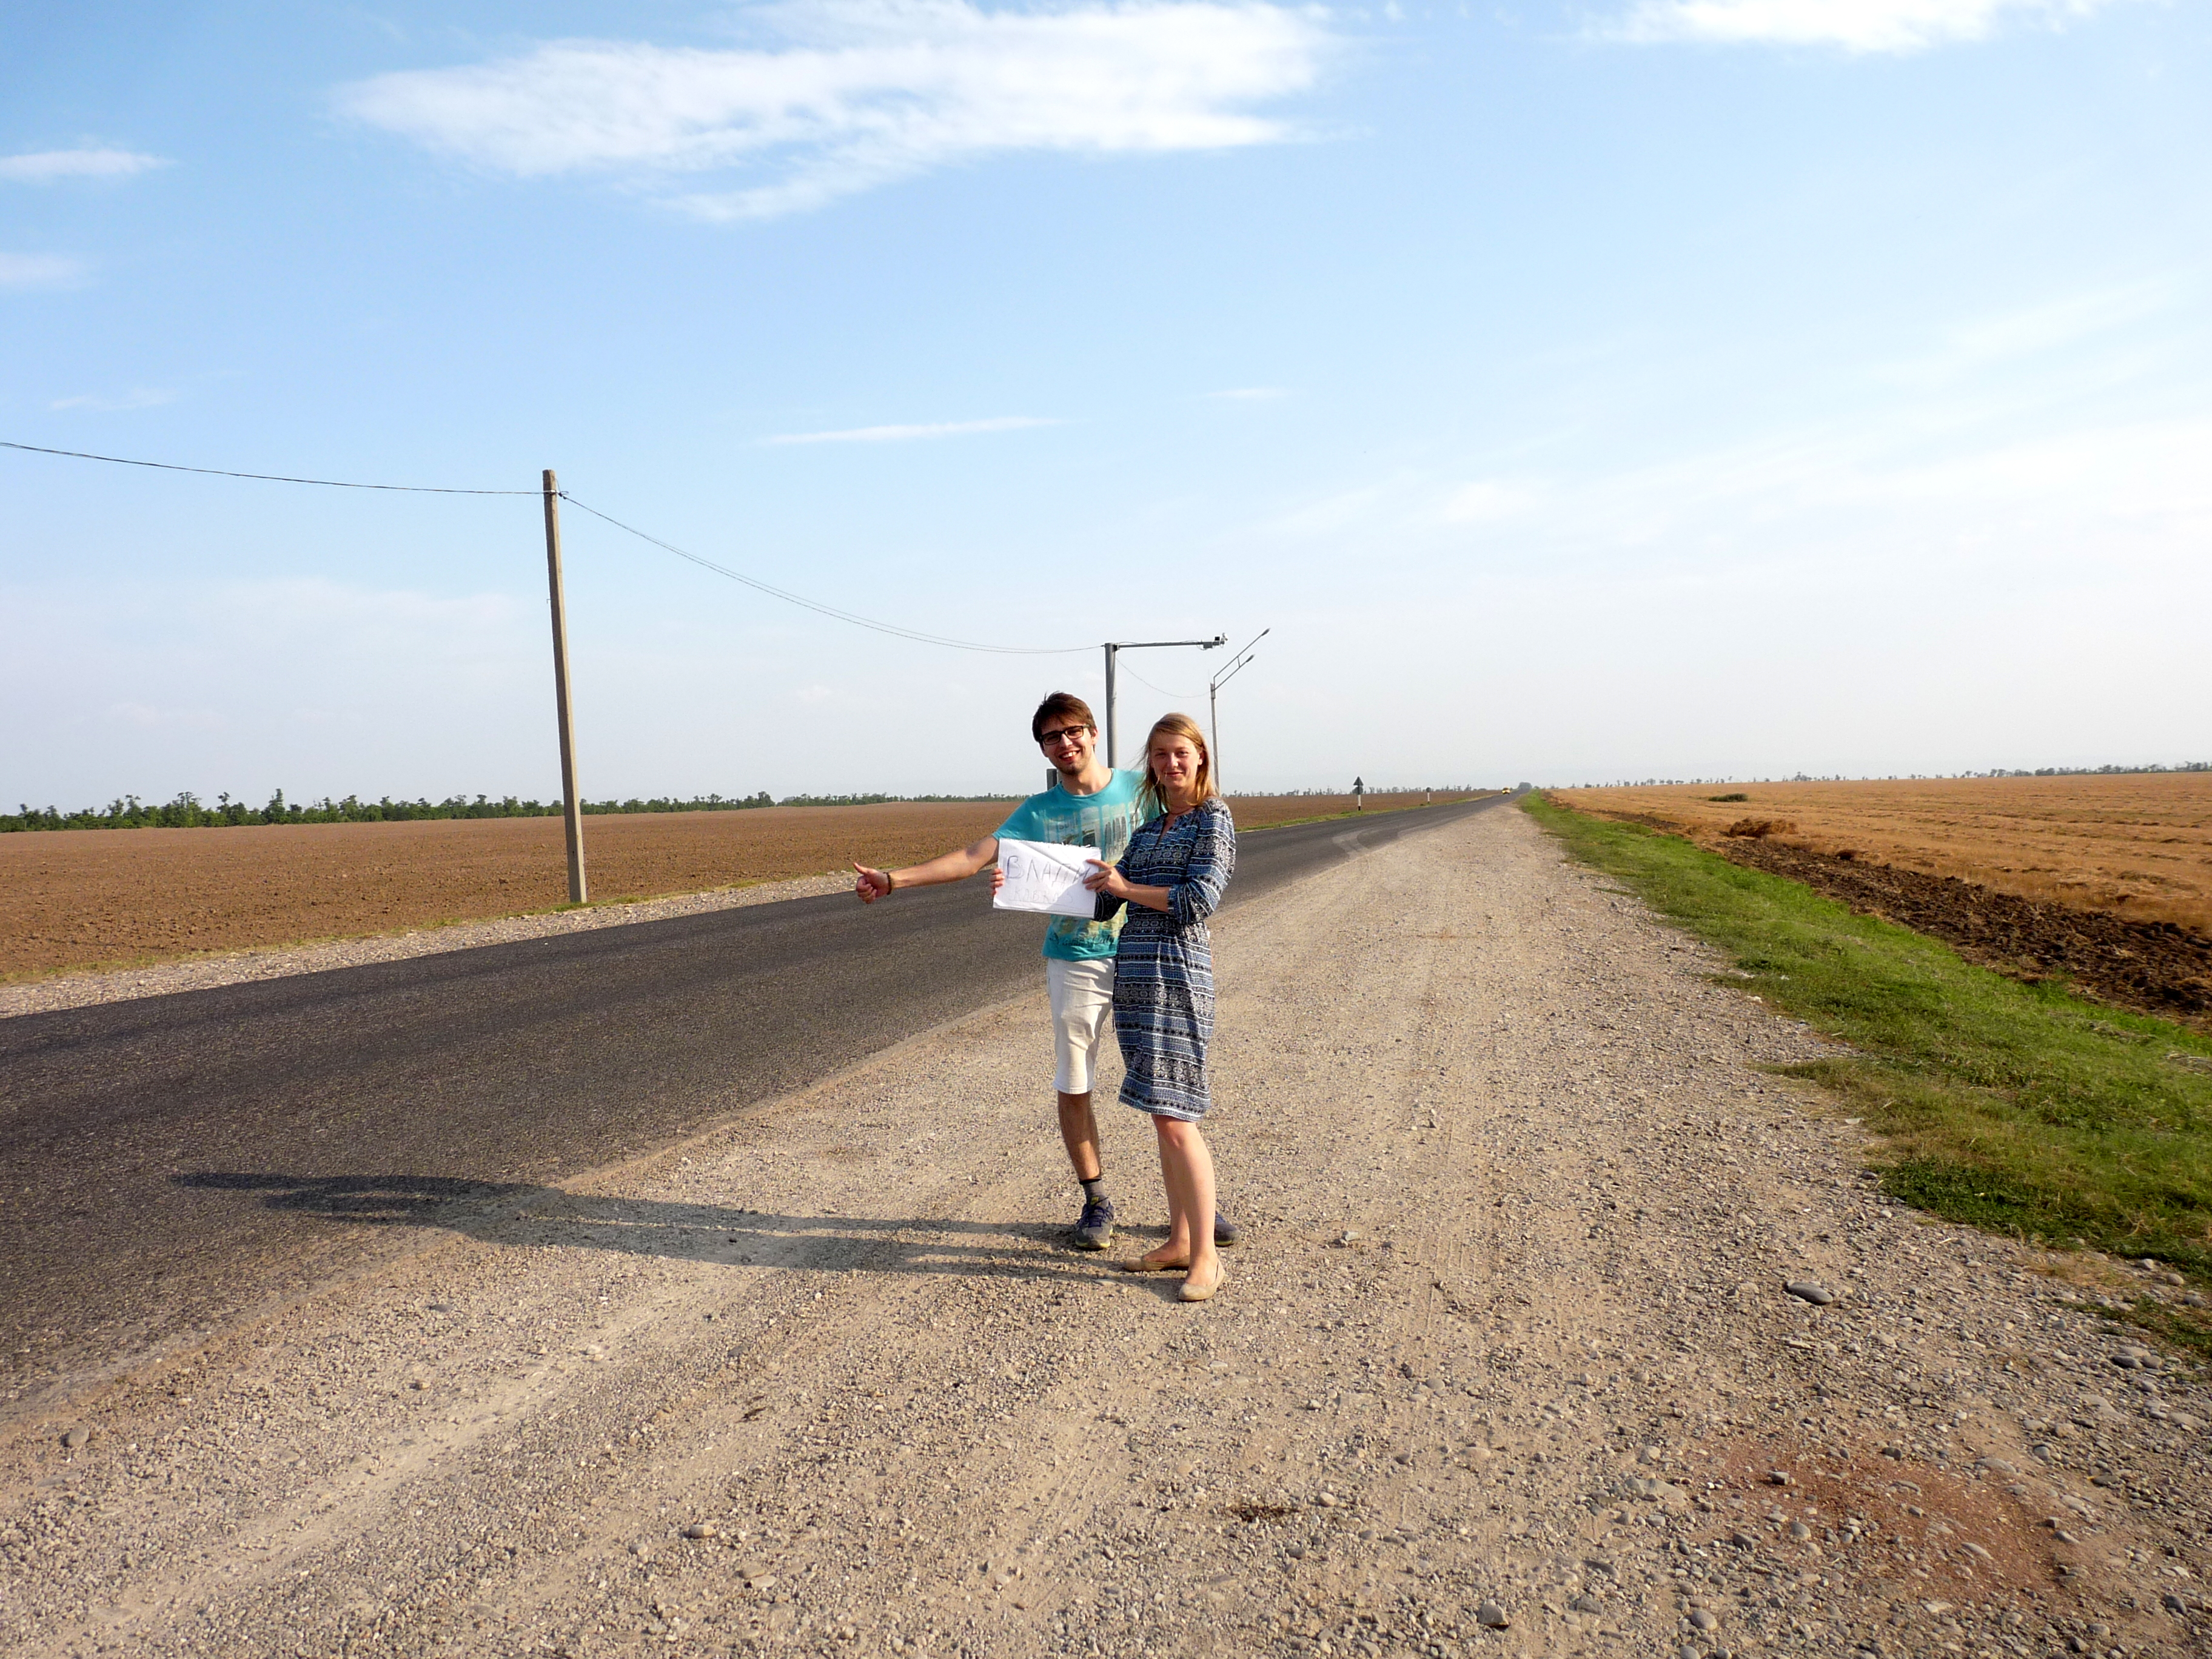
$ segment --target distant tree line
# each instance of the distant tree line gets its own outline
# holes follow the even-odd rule
[[[2169,765],[2156,763],[2134,765],[2108,764],[2094,767],[2050,767],[2030,769],[1996,769],[1988,771],[1938,775],[1889,775],[1885,778],[1851,778],[1841,774],[1816,775],[1800,773],[1786,778],[1720,778],[1620,780],[1611,784],[1588,783],[1564,787],[1640,787],[1727,783],[1803,783],[1832,781],[1933,781],[2010,778],[2212,773],[2212,762],[2201,761]]]
[[[15,815],[0,814],[0,832],[93,829],[194,828],[252,825],[399,822],[417,820],[535,817],[561,815],[562,803],[507,798],[453,796],[442,800],[363,800],[355,795],[310,804],[288,802],[280,788],[264,806],[253,807],[223,793],[211,806],[187,790],[165,804],[149,805],[129,794],[105,806],[64,812],[51,805],[40,810],[23,804]],[[717,793],[688,799],[665,797],[582,802],[583,813],[595,815],[738,811],[781,805],[840,805],[881,804],[896,801],[944,802],[1012,799],[1012,796],[799,795],[777,800],[764,791],[748,797],[726,798]]]
[[[1967,777],[2032,777],[2089,775],[2126,775],[2168,773],[2200,773],[2212,771],[2212,762],[2199,761],[2176,764],[2118,765],[2108,764],[2093,768],[2047,768],[2008,770],[2000,769],[1982,774],[1964,774]]]

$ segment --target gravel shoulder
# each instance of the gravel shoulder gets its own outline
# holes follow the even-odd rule
[[[507,1185],[445,1224],[440,1246],[272,1311],[0,1440],[0,1653],[937,1654],[2007,1653],[2197,1651],[2208,1514],[2199,1382],[2117,1335],[2098,1305],[2151,1290],[2118,1264],[2057,1261],[1887,1207],[1861,1174],[1862,1132],[1759,1067],[1820,1053],[1819,1039],[1719,981],[1722,966],[1559,854],[1523,813],[1498,810],[1412,836],[1247,905],[1223,920],[1216,1146],[1225,1201],[1249,1230],[1221,1297],[1199,1309],[1059,1243],[1074,1208],[1049,1120],[1042,990],[937,1030],[680,1148],[560,1188]],[[418,1227],[426,1198],[398,1177],[251,1195],[325,1217],[333,1231]],[[1144,1125],[1103,1106],[1110,1174],[1133,1252],[1164,1222]]]

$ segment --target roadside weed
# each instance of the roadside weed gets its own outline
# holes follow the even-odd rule
[[[2212,1077],[2201,1069],[2212,1042],[2168,1023],[2080,1000],[2055,982],[2025,986],[1965,962],[1944,945],[1885,921],[1857,915],[1796,883],[1732,864],[1686,840],[1630,823],[1592,819],[1533,794],[1522,805],[1577,860],[1621,882],[1660,915],[1728,953],[1747,978],[1729,981],[1856,1051],[1781,1070],[1831,1088],[1887,1141],[1882,1184],[1893,1197],[1952,1220],[2063,1248],[2086,1245],[2130,1258],[2156,1257],[2212,1283]]]

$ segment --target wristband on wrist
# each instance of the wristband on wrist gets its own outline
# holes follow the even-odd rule
[[[889,871],[884,872],[886,882],[886,896],[892,891],[896,890],[896,878],[894,873]]]

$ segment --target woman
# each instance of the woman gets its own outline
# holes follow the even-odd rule
[[[1099,896],[1095,915],[1103,921],[1128,906],[1117,955],[1112,1013],[1126,1070],[1120,1098],[1153,1117],[1172,1224],[1166,1243],[1128,1265],[1133,1271],[1185,1271],[1180,1299],[1205,1302],[1217,1292],[1225,1275],[1214,1244],[1215,1178],[1211,1156],[1197,1125],[1210,1106],[1206,1061],[1215,1003],[1206,919],[1217,907],[1236,866],[1235,829],[1229,809],[1215,790],[1204,737],[1191,718],[1176,713],[1160,719],[1148,735],[1146,774],[1139,793],[1139,812],[1147,816],[1115,867],[1097,860],[1085,884]]]

